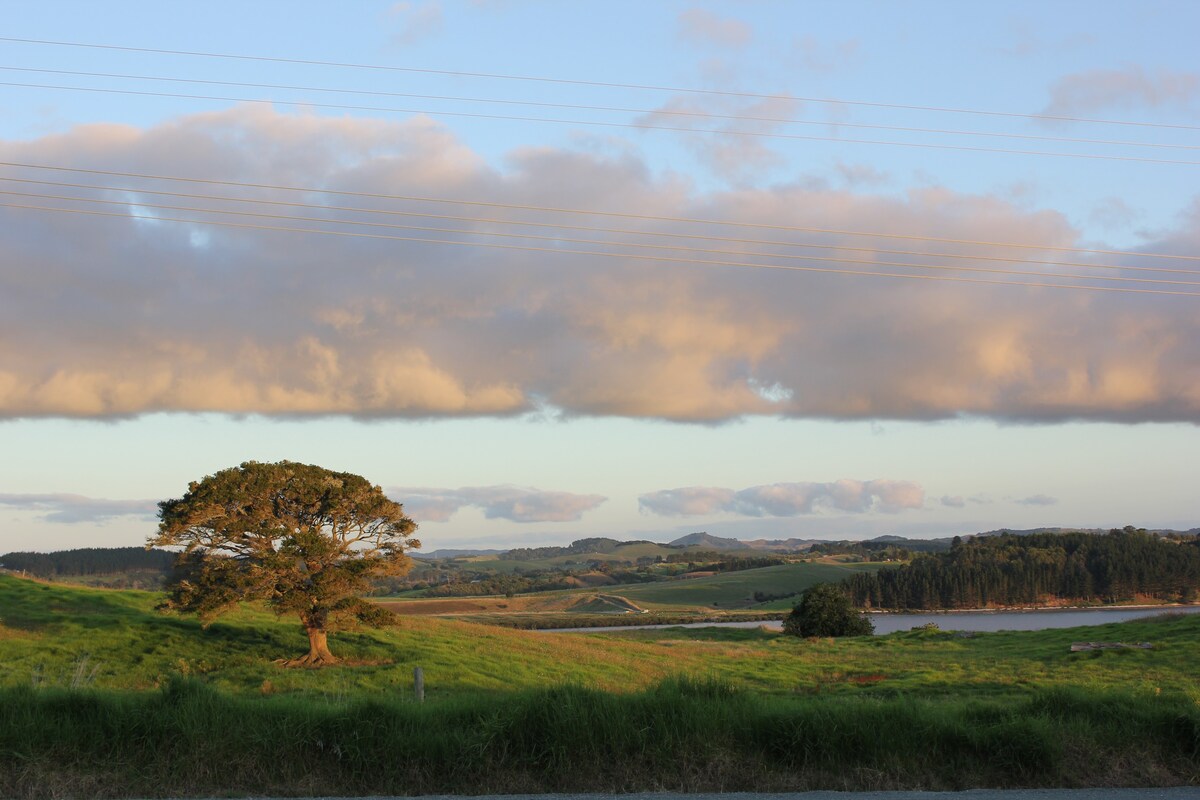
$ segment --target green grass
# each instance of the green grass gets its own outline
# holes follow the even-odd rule
[[[718,574],[709,577],[689,578],[645,584],[607,588],[611,593],[622,595],[640,605],[657,608],[684,607],[729,608],[761,607],[753,601],[754,592],[759,591],[769,594],[798,593],[817,583],[838,581],[857,571],[872,571],[878,569],[878,564],[851,564],[794,563]],[[771,606],[790,609],[798,599],[774,601]]]
[[[150,796],[166,794],[405,794],[418,792],[639,791],[654,789],[953,788],[966,786],[1167,784],[1200,783],[1200,614],[1076,629],[982,634],[969,638],[928,630],[842,640],[802,640],[759,629],[673,629],[597,634],[535,633],[431,618],[408,618],[395,628],[336,633],[330,644],[349,664],[320,670],[286,669],[272,662],[304,652],[306,640],[298,622],[246,607],[205,630],[193,619],[157,614],[155,593],[65,587],[0,576],[0,796]],[[1153,642],[1153,649],[1070,653],[1069,644],[1078,640]],[[425,670],[428,701],[421,707],[411,701],[412,667]]]
[[[764,698],[716,680],[675,679],[636,693],[618,694],[575,686],[529,690],[502,696],[460,696],[422,704],[389,699],[317,704],[288,698],[242,699],[222,695],[196,680],[174,679],[157,692],[138,693],[0,690],[0,783],[8,797],[146,797],[244,794],[387,795],[438,793],[633,792],[655,790],[779,791],[915,787],[938,790],[980,786],[1178,785],[1197,781],[1200,709],[1152,695],[1061,689],[1038,691],[1016,702],[979,701],[943,703],[903,698],[825,697]]]
[[[698,552],[711,552],[711,548],[700,546],[691,546],[683,548],[674,548],[651,542],[639,542],[619,546],[609,553],[586,553],[566,554],[537,559],[521,560],[502,559],[502,554],[461,557],[457,560],[470,564],[473,568],[493,570],[499,572],[512,572],[518,570],[543,569],[557,569],[569,564],[586,564],[593,561],[618,562],[635,561],[641,557],[660,557],[678,556]],[[760,556],[763,552],[747,548],[742,550],[724,552]]]
[[[473,611],[450,615],[483,623],[494,613],[496,624],[525,627],[571,627],[571,621],[546,620],[527,624],[524,620],[502,618],[537,613],[557,618],[563,613],[591,614],[611,610],[602,602],[597,603],[594,598],[598,593],[626,598],[645,610],[680,615],[690,613],[706,618],[713,612],[748,610],[759,612],[787,612],[798,602],[797,594],[816,583],[838,581],[856,572],[877,570],[881,565],[874,563],[833,564],[827,563],[791,563],[782,565],[722,573],[704,577],[671,579],[649,583],[621,584],[520,594],[509,603],[511,610],[490,612],[486,617]],[[789,596],[763,602],[755,602],[755,592]],[[422,598],[396,596],[381,599],[394,600],[405,599],[418,604]],[[588,600],[568,609],[569,600],[574,597]],[[435,604],[454,598],[428,598],[428,602]],[[546,608],[531,608],[541,603]],[[505,564],[522,562],[495,562]]]
[[[80,672],[96,688],[138,690],[158,688],[173,676],[197,676],[225,692],[257,695],[266,683],[270,691],[325,696],[357,695],[383,696],[408,691],[414,666],[423,667],[431,697],[466,692],[525,690],[567,682],[631,692],[678,673],[712,675],[741,688],[769,694],[834,693],[968,698],[1018,695],[1035,689],[1072,686],[1152,692],[1196,693],[1196,664],[1200,663],[1200,614],[1077,629],[982,634],[966,639],[942,631],[920,631],[857,639],[805,641],[775,633],[721,629],[673,629],[633,632],[568,634],[527,632],[425,617],[404,618],[397,627],[335,633],[330,640],[335,653],[351,663],[321,671],[282,669],[272,661],[302,654],[308,645],[298,622],[251,607],[242,609],[203,629],[195,619],[155,613],[156,594],[66,587],[0,576],[0,686],[70,685]],[[1152,641],[1153,650],[1068,652],[1071,641]],[[869,683],[857,682],[862,675],[882,676]]]

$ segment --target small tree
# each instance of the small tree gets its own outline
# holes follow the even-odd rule
[[[871,635],[874,631],[873,624],[863,615],[859,613],[852,607],[849,597],[837,586],[826,583],[813,585],[805,592],[800,601],[785,619],[783,625],[784,633],[801,637],[818,636],[829,637]]]
[[[292,462],[262,463],[250,461],[191,483],[184,497],[159,503],[160,529],[147,546],[183,546],[164,608],[197,613],[204,624],[245,600],[265,600],[279,615],[297,613],[309,638],[309,654],[285,663],[295,666],[321,666],[337,662],[327,645],[327,633],[341,623],[363,622],[378,625],[393,616],[362,598],[374,577],[403,575],[412,565],[404,550],[421,546],[412,536],[417,524],[403,514],[402,505],[387,498],[381,489],[360,476]]]

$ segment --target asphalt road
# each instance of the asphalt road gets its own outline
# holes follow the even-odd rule
[[[1133,789],[1036,789],[1002,790],[979,789],[955,792],[898,791],[872,792],[847,792],[825,791],[790,793],[712,793],[692,794],[670,793],[620,794],[536,794],[461,796],[440,795],[397,798],[358,798],[354,800],[1085,800],[1200,800],[1200,786],[1188,787]],[[348,800],[345,798],[313,798],[309,800]]]

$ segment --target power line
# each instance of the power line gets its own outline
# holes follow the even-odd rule
[[[1039,156],[1171,165],[1200,166],[1200,161],[1037,150],[883,140],[737,130],[722,130],[628,122],[617,122],[432,110],[428,109],[370,106],[213,95],[207,95],[140,90],[73,86],[20,82],[0,82],[0,86],[136,96],[278,105],[298,105],[315,108],[393,113],[423,114],[430,116],[545,123],[661,131],[803,141],[835,142],[845,144],[863,144],[909,148]]]
[[[79,42],[10,37],[0,37],[0,41],[17,43],[208,58],[343,68],[515,81],[519,81],[604,88],[613,88],[760,99],[777,99],[826,104],[1015,118],[1042,121],[1046,120],[1187,130],[1200,130],[1200,126],[1113,119],[1091,118],[934,106],[889,103],[832,98],[824,98],[647,84],[638,84],[493,73],[448,70],[249,55],[136,47]]]
[[[1154,278],[1111,277],[954,265],[937,265],[902,262],[740,251],[719,250],[678,245],[664,245],[518,233],[456,229],[386,223],[240,211],[160,204],[8,191],[0,190],[1,195],[72,201],[110,205],[246,217],[340,225],[353,225],[366,227],[507,238],[607,246],[761,258],[772,258],[812,262],[873,265],[914,269],[967,272],[1081,280],[1098,280],[1118,282],[1170,285],[1200,286],[1200,282]]]
[[[1105,292],[1200,297],[1200,292],[1171,290],[998,280],[944,275],[908,274],[834,268],[681,258],[658,255],[618,254],[601,251],[567,250],[556,248],[409,237],[353,231],[325,230],[254,224],[99,211],[87,209],[70,209],[19,204],[0,203],[0,207],[58,213],[67,213],[125,219],[143,219],[160,222],[175,222],[187,224],[327,235],[454,246],[478,247],[531,252],[546,252],[558,255],[575,255],[669,263],[675,263],[846,275],[993,285],[1080,290]]]
[[[402,98],[577,110],[613,112],[794,125],[818,126],[920,133],[1044,141],[1065,143],[1189,150],[1200,150],[1200,145],[1054,136],[1031,134],[871,124],[840,121],[807,120],[783,117],[766,117],[743,114],[720,114],[710,112],[639,108],[447,95],[440,95],[310,86],[185,78],[161,76],[5,66],[0,66],[0,71],[48,74],[219,86]],[[310,105],[306,100],[276,100],[271,102]],[[728,131],[710,131],[724,133]]]
[[[1112,270],[1200,275],[1200,270],[1181,269],[1135,265],[1118,265],[1056,260],[1031,259],[963,253],[946,253],[863,247],[844,244],[829,244],[668,232],[664,231],[611,228],[546,222],[408,211],[237,197],[116,186],[16,178],[0,176],[0,182],[31,184],[217,201],[346,212],[503,225],[669,238],[676,239],[812,249],[993,262],[1016,263]],[[780,256],[790,258],[800,258],[804,256]],[[6,194],[21,194],[13,192],[2,192]],[[63,199],[87,199],[72,197]]]
[[[689,217],[679,217],[495,202],[353,191],[175,176],[5,161],[0,161],[0,166],[188,183],[335,195],[342,196],[470,206],[626,219],[737,227],[742,228],[908,240],[1058,252],[1088,253],[1132,257],[1148,257],[1177,260],[1200,261],[1200,256],[1152,252],[1144,252],[962,239],[904,234],[747,222]]]

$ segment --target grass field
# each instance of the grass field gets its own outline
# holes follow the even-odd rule
[[[673,610],[683,607],[712,608],[750,608],[760,605],[754,601],[754,592],[759,591],[771,594],[798,593],[817,583],[838,581],[857,571],[873,571],[879,569],[879,564],[852,564],[795,563],[717,574],[709,577],[689,578],[623,587],[611,587],[611,592],[620,594],[643,607]],[[784,601],[789,609],[796,600]]]
[[[573,564],[585,564],[592,561],[605,561],[614,562],[635,561],[639,558],[661,556],[662,558],[706,550],[702,547],[674,548],[651,542],[635,542],[616,547],[609,553],[566,554],[536,559],[518,560],[505,559],[498,555],[469,556],[456,559],[477,568],[481,568],[502,572],[536,569],[554,569]],[[746,553],[752,555],[762,555],[761,551],[746,549]]]
[[[743,610],[764,611],[785,611],[794,606],[798,598],[794,596],[763,602],[754,601],[755,592],[779,595],[799,593],[816,583],[840,580],[857,571],[874,571],[880,564],[792,563],[783,565],[715,574],[705,577],[681,578],[650,583],[606,586],[601,590],[589,588],[514,595],[510,597],[415,598],[411,597],[382,599],[381,604],[398,613],[409,615],[433,614],[483,620],[483,615],[497,615],[622,613],[624,609],[617,603],[606,602],[599,597],[621,597],[644,609],[671,614],[710,614],[715,611]]]
[[[533,633],[427,617],[406,618],[395,628],[335,633],[330,645],[347,663],[322,670],[286,669],[272,662],[304,652],[307,643],[298,623],[246,607],[205,630],[193,619],[158,614],[153,593],[62,587],[0,575],[0,797],[270,794],[686,789],[919,788],[1200,783],[1200,614],[1078,629],[982,634],[969,638],[928,630],[844,640],[802,640],[758,629],[665,629],[604,634]],[[1070,653],[1070,642],[1078,640],[1151,641],[1153,649]],[[410,699],[413,666],[425,671],[428,702],[419,706]]]
[[[418,705],[391,699],[358,699],[336,703],[300,702],[293,698],[246,699],[221,695],[196,680],[174,679],[157,692],[136,693],[0,690],[0,790],[8,797],[111,797],[533,793],[560,791],[793,791],[809,789],[916,788],[939,790],[983,786],[1054,786],[1173,785],[1196,782],[1200,713],[1166,698],[1070,689],[1041,690],[1011,702],[948,703],[899,698],[811,697],[766,698],[711,680],[669,680],[642,692],[617,694],[574,686],[522,691],[500,696],[462,696]]]
[[[1195,695],[1200,651],[1200,615],[1075,629],[981,634],[969,639],[934,630],[855,639],[806,641],[758,630],[678,628],[607,634],[530,633],[429,617],[404,617],[397,627],[336,633],[330,646],[351,665],[315,671],[278,668],[272,661],[304,652],[308,645],[298,622],[251,607],[236,611],[204,630],[194,618],[162,615],[152,609],[159,596],[145,592],[71,588],[0,576],[0,615],[4,657],[0,664],[0,686],[69,685],[81,671],[94,687],[138,690],[156,688],[172,676],[198,676],[223,691],[235,693],[287,692],[327,694],[407,692],[414,666],[423,666],[430,695],[537,688],[569,682],[619,691],[639,690],[673,674],[711,676],[739,687],[769,694],[826,693],[978,697],[1020,693],[1036,688],[1078,686]],[[1070,642],[1080,640],[1152,641],[1153,650],[1069,652]]]

